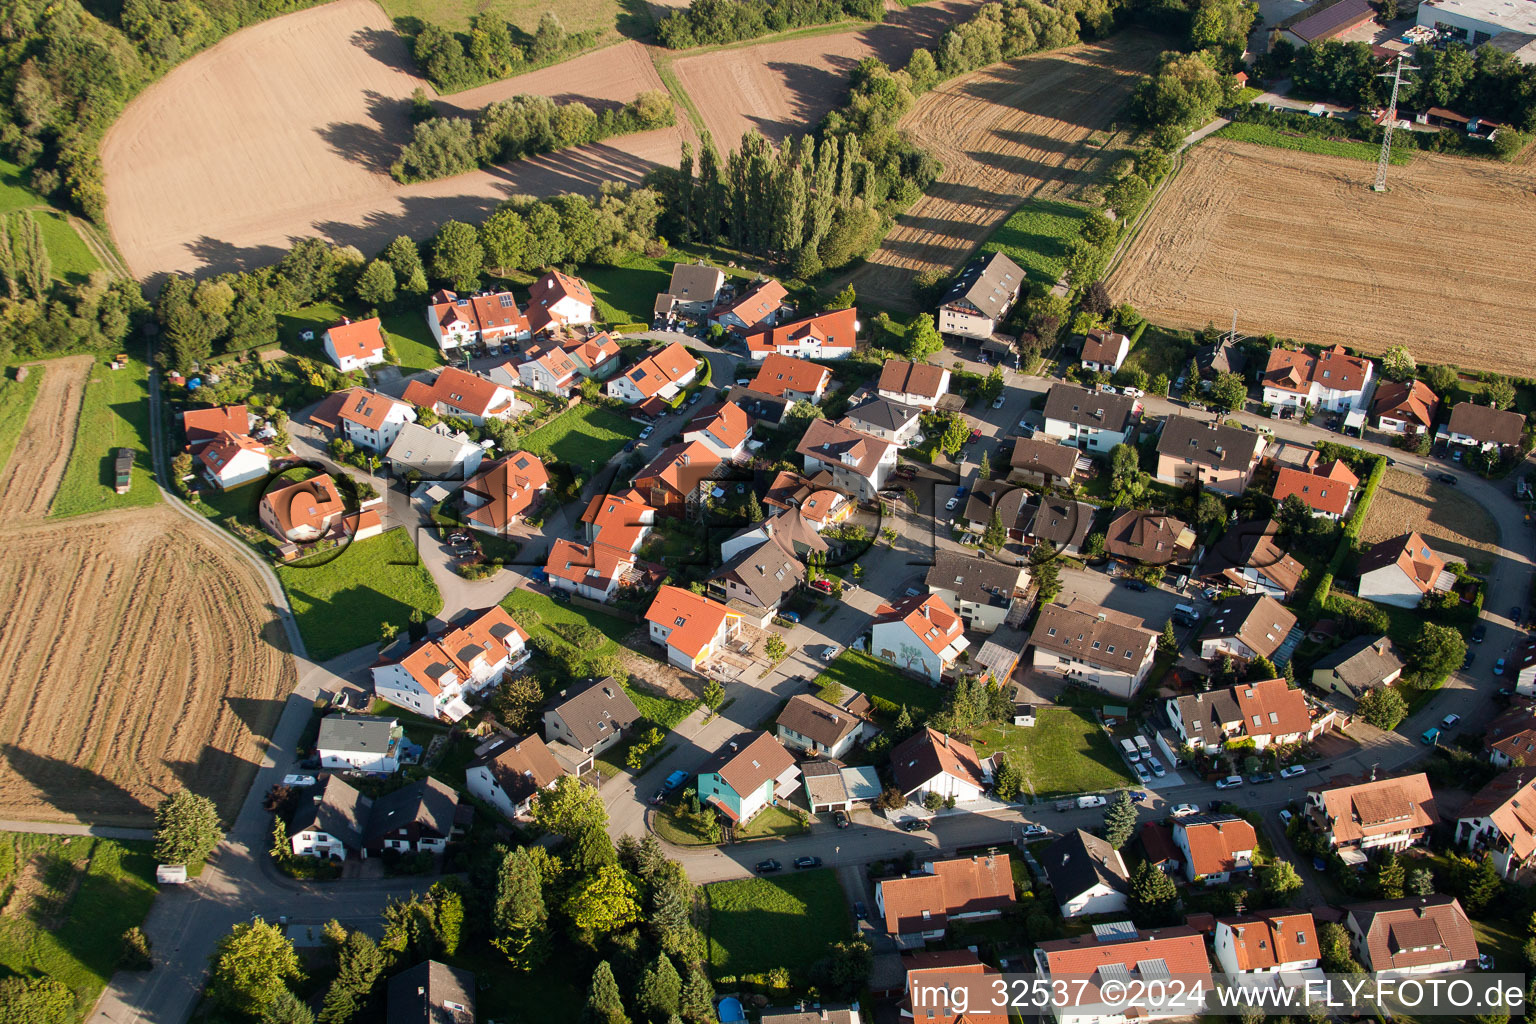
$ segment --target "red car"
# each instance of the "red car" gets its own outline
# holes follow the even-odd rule
[[[977,428],[973,428],[969,435],[969,441],[973,443],[979,440],[983,433]]]
[[[816,579],[809,584],[811,588],[823,594],[831,594],[833,588],[831,583],[825,579]]]

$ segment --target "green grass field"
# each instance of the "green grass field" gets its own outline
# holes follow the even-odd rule
[[[28,976],[46,975],[65,984],[74,992],[80,1017],[91,1007],[115,969],[124,931],[143,922],[155,897],[154,866],[150,843],[0,832],[0,889],[9,895],[5,913],[0,915],[0,972]]]
[[[592,266],[583,268],[583,279],[588,283],[596,303],[599,318],[608,323],[651,323],[656,295],[666,291],[669,286],[673,262],[634,257],[621,266]]]
[[[408,312],[382,317],[382,322],[386,335],[398,361],[402,373],[408,375],[424,370],[437,368],[444,364],[435,340],[421,312]]]
[[[1373,162],[1378,160],[1380,147],[1374,144],[1350,140],[1337,141],[1325,137],[1287,133],[1277,128],[1255,123],[1236,122],[1222,128],[1213,135],[1272,147]],[[1391,164],[1407,164],[1412,158],[1412,150],[1394,149],[1390,157]]]
[[[24,182],[22,168],[8,160],[0,159],[0,214],[37,206],[43,204],[43,200],[27,188]]]
[[[917,718],[920,711],[930,712],[939,710],[942,704],[942,690],[905,675],[890,665],[866,654],[845,649],[817,678],[816,682],[824,687],[834,681],[849,690],[857,690],[871,696],[882,698],[898,706],[905,704]]]
[[[987,726],[977,732],[974,743],[978,756],[985,757],[1000,750],[1017,759],[1026,779],[1025,792],[1042,798],[1123,787],[1135,782],[1126,773],[1110,738],[1085,710],[1065,708],[1042,708],[1037,711],[1036,726],[1017,727],[1010,724]]]
[[[33,215],[39,224],[51,261],[53,277],[73,284],[84,283],[92,272],[101,269],[100,263],[76,231],[61,214],[45,211],[34,211]]]
[[[815,962],[826,954],[828,945],[851,936],[849,914],[843,891],[831,867],[768,878],[764,877],[710,884],[703,889],[709,909],[709,957],[716,979],[766,973],[776,967],[786,967],[794,983],[802,986]]]
[[[1033,279],[1052,284],[1060,277],[1069,245],[1077,236],[1091,208],[1073,203],[1051,200],[1031,200],[1018,208],[980,247],[983,252],[1001,251],[1010,257]]]
[[[7,369],[0,379],[0,473],[4,470],[17,443],[35,399],[45,369],[45,365],[33,365],[29,368],[27,380],[18,382],[14,378],[14,370]]]
[[[149,438],[148,370],[146,364],[132,359],[126,368],[114,371],[105,363],[95,363],[85,394],[70,459],[49,513],[57,517],[118,508],[147,506],[159,502],[159,494],[150,467]],[[119,446],[137,450],[129,493],[115,494],[114,455]]]
[[[383,0],[382,5],[391,19],[412,18],[432,22],[455,31],[467,31],[472,17],[478,14],[499,15],[530,34],[535,30],[543,12],[557,8],[547,0]],[[569,31],[581,31],[594,28],[612,28],[621,7],[615,0],[561,0],[556,11],[563,26]]]
[[[522,442],[525,449],[543,458],[551,457],[574,467],[583,478],[588,478],[639,434],[639,424],[605,408],[583,404],[560,414],[525,437]]]
[[[420,562],[408,531],[394,528],[377,537],[348,545],[336,558],[315,567],[279,566],[275,571],[286,592],[310,657],[320,662],[381,639],[381,626],[388,621],[402,630],[407,628],[411,611],[418,608],[428,619],[442,610],[442,598],[427,569]]]

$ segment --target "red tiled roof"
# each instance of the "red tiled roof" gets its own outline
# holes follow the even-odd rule
[[[1310,729],[1311,719],[1304,694],[1298,689],[1291,689],[1285,679],[1277,679],[1234,685],[1231,690],[1241,715],[1245,734],[1252,736],[1285,736],[1305,733]]]
[[[1313,510],[1341,516],[1349,505],[1354,487],[1358,484],[1358,477],[1340,460],[1336,459],[1326,467],[1309,471],[1284,466],[1278,470],[1272,496],[1277,503],[1294,494],[1301,498]]]
[[[911,1016],[922,1024],[1009,1024],[1007,1012],[990,1012],[973,998],[967,1000],[967,1009],[962,1013],[950,1012],[946,1006],[930,1006],[936,1001],[927,995],[930,988],[941,984],[941,980],[956,975],[977,975],[985,980],[978,983],[978,991],[992,992],[995,983],[992,978],[1001,974],[998,970],[984,965],[970,949],[907,953],[902,955],[901,963],[906,972],[906,996],[903,1002],[902,1017]],[[920,987],[923,991],[922,1006],[912,1013],[913,991]]]
[[[262,504],[270,508],[285,536],[294,529],[306,528],[319,531],[325,529],[330,519],[343,511],[343,502],[332,476],[321,474],[310,478],[267,491],[262,497]]]
[[[1203,937],[1195,929],[1182,926],[1137,933],[1137,939],[1117,942],[1102,942],[1092,934],[1038,943],[1037,950],[1044,959],[1046,972],[1054,978],[1092,978],[1105,967],[1116,966],[1126,971],[1135,971],[1141,963],[1161,960],[1171,975],[1210,975],[1210,966]]]
[[[750,435],[753,421],[736,404],[728,402],[713,407],[697,416],[687,425],[684,432],[707,431],[717,439],[725,448],[733,450],[742,444]]]
[[[1310,911],[1272,910],[1241,917],[1219,919],[1219,923],[1231,928],[1236,965],[1240,971],[1270,971],[1284,964],[1320,959],[1314,919]]]
[[[1431,548],[1417,532],[1410,532],[1404,536],[1383,541],[1366,550],[1359,558],[1357,564],[1358,574],[1363,575],[1395,564],[1420,592],[1426,593],[1432,590],[1446,564],[1443,558]]]
[[[755,326],[765,318],[778,310],[787,294],[786,290],[779,282],[770,279],[744,294],[734,302],[717,310],[717,317],[733,312],[748,329]]]
[[[1326,819],[1326,827],[1335,845],[1345,846],[1357,843],[1364,839],[1427,828],[1435,824],[1438,814],[1432,790],[1426,774],[1419,773],[1398,778],[1382,779],[1350,785],[1337,785],[1312,792],[1320,797]]]
[[[600,541],[589,546],[561,538],[554,541],[544,568],[550,576],[564,579],[579,585],[585,585],[604,591],[611,581],[619,580],[634,563],[634,556],[628,552],[611,546]]]
[[[830,380],[830,371],[823,367],[810,361],[782,355],[775,352],[765,357],[757,375],[750,386],[752,390],[775,397],[784,397],[786,391],[790,390],[813,395]]]
[[[519,451],[498,459],[466,482],[464,491],[486,498],[486,503],[468,512],[467,517],[498,530],[530,507],[536,495],[548,486],[549,478],[543,462],[529,452]]]
[[[1263,378],[1264,386],[1305,394],[1314,382],[1325,388],[1345,392],[1362,390],[1370,370],[1369,360],[1348,355],[1342,346],[1336,346],[1315,356],[1303,350],[1272,349]]]
[[[440,402],[479,417],[496,416],[506,411],[511,403],[510,392],[489,379],[453,366],[443,368],[431,384],[411,380],[403,396],[406,403],[431,408]]]
[[[187,410],[183,415],[183,424],[189,446],[194,446],[212,441],[227,432],[239,435],[245,434],[251,429],[246,405],[240,404],[206,409]]]
[[[934,653],[940,655],[958,639],[963,637],[963,625],[958,615],[938,596],[921,594],[903,599],[894,606],[880,606],[873,624],[889,623],[899,621],[905,624],[919,640]]]
[[[473,674],[473,667],[478,663],[493,665],[508,657],[511,648],[525,646],[528,638],[526,633],[508,614],[506,610],[497,605],[488,609],[474,620],[439,637],[426,639],[409,650],[399,663],[429,694],[435,697],[442,689],[439,680],[447,671],[453,671],[461,684]],[[518,644],[512,645],[511,637],[517,637]]]
[[[1241,852],[1251,854],[1257,847],[1256,831],[1250,823],[1236,816],[1218,821],[1177,822],[1174,829],[1182,829],[1190,852],[1190,867],[1195,877],[1231,872],[1237,866],[1236,854]]]
[[[505,331],[510,329],[519,333],[529,330],[529,323],[527,317],[518,307],[510,291],[473,296],[471,304],[480,331]]]
[[[330,327],[327,331],[338,358],[350,356],[356,358],[371,357],[383,353],[384,343],[380,318],[371,318],[363,321],[344,321],[340,324]]]
[[[887,930],[893,936],[945,927],[948,917],[1005,910],[1015,904],[1010,856],[1006,852],[931,862],[931,872],[882,882],[881,892]]]
[[[398,406],[407,409],[411,408],[407,403],[361,388],[354,388],[349,391],[337,414],[340,420],[352,422],[369,429],[378,430],[384,425],[392,409]]]
[[[681,588],[663,585],[659,590],[647,612],[647,621],[670,629],[667,644],[695,660],[708,644],[712,642],[726,622],[733,618],[739,620],[740,616],[728,610],[725,606]]]
[[[814,315],[788,322],[748,335],[745,340],[750,353],[772,353],[781,345],[797,345],[807,338],[812,338],[824,348],[845,348],[852,351],[856,343],[857,310],[852,308]]]
[[[1409,382],[1383,381],[1378,387],[1372,406],[1372,414],[1378,417],[1385,415],[1389,417],[1415,423],[1426,429],[1432,424],[1439,400],[1423,381],[1414,380]]]
[[[198,456],[203,465],[216,474],[221,473],[224,466],[243,450],[255,452],[265,457],[267,453],[266,447],[248,436],[229,432],[225,432],[216,439],[204,445]]]
[[[634,478],[634,485],[644,492],[661,485],[683,497],[692,493],[704,480],[709,479],[722,464],[720,457],[703,442],[691,441],[672,445],[661,451],[650,465],[641,470]]]
[[[944,381],[944,368],[931,364],[887,359],[883,365],[876,390],[902,394],[913,395],[930,400],[938,398]]]

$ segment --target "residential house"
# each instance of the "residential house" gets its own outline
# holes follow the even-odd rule
[[[776,323],[788,292],[776,280],[766,279],[750,285],[741,295],[725,304],[717,307],[710,313],[710,323],[721,327],[738,336],[744,335],[760,327],[770,326]]]
[[[949,392],[950,371],[937,365],[889,359],[884,362],[876,388],[880,398],[930,411],[935,409],[941,397]]]
[[[910,801],[922,802],[930,792],[946,799],[953,796],[958,803],[980,799],[990,773],[982,764],[971,746],[943,732],[925,727],[892,749],[890,757],[891,770],[895,785]]]
[[[1357,560],[1359,575],[1358,596],[1374,602],[1405,608],[1417,608],[1426,594],[1449,591],[1455,584],[1455,576],[1446,569],[1446,560],[1430,548],[1421,535],[1416,532],[1409,533],[1372,545]]]
[[[1261,656],[1272,660],[1289,633],[1297,624],[1296,616],[1266,594],[1255,594],[1225,601],[1217,605],[1210,617],[1205,622],[1198,637],[1202,659],[1209,661],[1229,655],[1241,664]]]
[[[527,816],[540,791],[553,788],[565,773],[540,736],[534,734],[521,738],[498,734],[475,749],[476,758],[466,767],[466,787],[471,795],[493,806],[508,820]]]
[[[591,499],[581,518],[585,531],[585,539],[590,542],[602,541],[607,546],[631,553],[638,551],[655,522],[656,510],[645,503],[638,491],[632,489],[628,492],[601,494]]]
[[[395,473],[402,476],[415,471],[424,480],[466,482],[479,471],[486,450],[470,440],[468,434],[462,432],[452,433],[441,423],[429,429],[411,421],[401,427],[387,450],[387,458]]]
[[[772,430],[777,430],[795,403],[784,398],[762,393],[745,386],[738,385],[730,388],[726,393],[725,400],[739,407],[756,425]]]
[[[510,291],[484,292],[471,296],[460,296],[451,290],[443,289],[431,295],[425,315],[428,325],[441,351],[446,352],[476,342],[499,345],[505,342],[527,340],[532,332],[527,317],[519,308]]]
[[[760,732],[755,735],[747,733],[730,740],[701,767],[697,776],[698,799],[701,806],[711,806],[728,818],[733,825],[745,824],[766,807],[790,796],[797,787],[800,773],[793,757],[771,733]]]
[[[1028,571],[1023,567],[943,549],[935,549],[934,564],[925,577],[929,593],[960,615],[966,629],[981,633],[991,633],[1003,625],[1016,600],[1022,597],[1028,586]]]
[[[186,449],[195,453],[202,446],[217,440],[227,433],[238,435],[249,435],[251,428],[251,418],[245,404],[188,410],[181,414],[182,425],[187,439]]]
[[[1027,516],[1027,524],[1024,528],[1025,537],[1032,547],[1044,547],[1048,550],[1069,555],[1079,554],[1083,543],[1092,527],[1096,510],[1092,505],[1069,498],[1043,494],[1032,500],[1021,515]]]
[[[884,922],[888,934],[904,949],[921,947],[926,941],[944,939],[950,921],[995,919],[1016,905],[1010,855],[1004,853],[990,853],[976,856],[924,862],[921,873],[875,882],[876,919]]]
[[[1106,841],[1079,828],[1072,830],[1046,847],[1039,856],[1039,863],[1046,875],[1063,918],[1124,912],[1128,908],[1129,871],[1119,850]]]
[[[1285,909],[1260,911],[1235,917],[1218,918],[1212,936],[1213,954],[1222,971],[1230,975],[1293,974],[1317,969],[1321,960],[1314,919],[1311,912]]]
[[[738,460],[745,456],[752,429],[752,421],[738,406],[729,403],[705,406],[684,428],[680,436],[683,442],[702,442],[722,461]]]
[[[759,545],[743,550],[720,566],[706,579],[706,596],[728,606],[760,628],[766,628],[782,602],[805,578],[805,566],[778,534],[772,534]]]
[[[1364,412],[1363,400],[1372,380],[1374,367],[1369,360],[1349,355],[1340,344],[1314,355],[1304,350],[1272,349],[1262,378],[1263,402],[1278,416],[1283,409],[1321,408],[1334,412]]]
[[[390,978],[387,988],[387,1011],[386,1024],[474,1024],[476,1017],[476,976],[468,970],[452,967],[434,960],[427,960]]]
[[[635,571],[636,559],[633,554],[600,542],[584,544],[559,537],[553,542],[544,567],[550,587],[596,601],[606,603],[613,599],[619,588],[637,577]]]
[[[1375,418],[1377,428],[1385,432],[1404,434],[1421,434],[1431,429],[1438,407],[1438,397],[1421,381],[1400,382],[1383,380],[1378,385],[1371,407],[1371,416]]]
[[[1452,407],[1450,418],[1444,432],[1450,443],[1468,447],[1475,446],[1487,451],[1520,445],[1526,420],[1520,412],[1495,409],[1489,406],[1476,405],[1470,402],[1461,402]]]
[[[1253,853],[1257,845],[1256,831],[1249,822],[1235,815],[1212,814],[1178,819],[1172,825],[1173,839],[1182,856],[1185,879],[1190,883],[1201,882],[1208,885],[1226,883],[1234,873],[1251,870]]]
[[[317,791],[309,791],[296,809],[288,826],[290,848],[295,856],[304,856],[332,860],[344,860],[351,856],[366,856],[364,834],[372,803],[338,775],[332,773]]]
[[[559,337],[528,352],[528,357],[516,367],[518,383],[531,390],[568,397],[580,387],[582,381],[589,378],[601,381],[612,375],[620,358],[621,350],[617,342],[605,331],[585,339]]]
[[[830,760],[807,760],[800,763],[802,782],[810,812],[814,814],[827,814],[840,810],[847,812],[853,806],[847,783],[837,762]],[[779,729],[780,742],[789,745],[789,741],[785,737],[784,730]],[[878,793],[880,787],[877,778],[875,786]]]
[[[517,451],[494,461],[466,482],[462,491],[466,523],[470,528],[497,535],[505,535],[549,487],[549,476],[541,460],[527,451]]]
[[[263,493],[258,508],[258,518],[264,528],[281,542],[307,543],[317,540],[331,531],[344,511],[344,504],[335,482],[329,474],[320,474],[304,480],[269,489]]]
[[[817,533],[848,518],[856,508],[857,503],[847,494],[831,486],[831,473],[817,473],[815,480],[793,471],[785,470],[779,472],[770,483],[762,499],[763,507],[778,511],[769,513],[776,517],[779,512],[793,512]],[[796,554],[804,553],[797,549]]]
[[[848,308],[814,315],[782,323],[749,333],[745,338],[748,358],[754,361],[761,360],[774,353],[794,358],[833,360],[846,358],[854,353],[859,325],[856,308]]]
[[[1197,348],[1194,358],[1200,377],[1207,380],[1213,379],[1223,373],[1233,373],[1241,375],[1246,371],[1247,361],[1241,349],[1229,338],[1223,337],[1219,342]]]
[[[976,255],[959,273],[942,299],[939,307],[938,328],[941,333],[983,340],[990,338],[1007,316],[1018,297],[1026,279],[1025,272],[1007,256],[999,252]]]
[[[356,322],[343,318],[341,323],[325,330],[322,337],[323,348],[328,358],[343,372],[381,364],[386,361],[386,345],[380,319],[376,317]]]
[[[654,317],[681,316],[692,319],[704,317],[714,309],[725,282],[725,273],[719,269],[700,262],[692,263],[679,262],[674,265],[667,290],[657,296],[653,312]]]
[[[1070,487],[1075,480],[1080,454],[1077,448],[1049,441],[1020,437],[1014,442],[1009,464],[1009,481],[1042,488],[1049,487]]]
[[[872,738],[880,731],[872,723],[842,707],[808,694],[797,694],[792,696],[776,720],[777,738],[785,747],[828,758],[842,758],[856,744]]]
[[[354,388],[344,393],[344,399],[336,414],[341,435],[358,447],[381,453],[387,452],[404,425],[417,422],[417,413],[410,404],[363,388]]]
[[[1342,460],[1336,459],[1322,466],[1320,455],[1315,452],[1309,458],[1306,470],[1285,466],[1278,467],[1271,496],[1278,505],[1294,494],[1310,508],[1313,517],[1339,520],[1347,514],[1359,479]]]
[[[1180,487],[1196,482],[1207,489],[1234,496],[1240,494],[1249,486],[1266,446],[1264,437],[1256,432],[1223,424],[1218,419],[1204,420],[1182,415],[1171,415],[1166,418],[1157,446],[1158,460],[1155,480]]]
[[[1127,700],[1139,690],[1153,664],[1159,634],[1145,626],[1140,618],[1074,598],[1070,605],[1046,604],[1041,607],[1029,642],[1034,648],[1032,663],[1036,671],[1053,672]]]
[[[1087,332],[1082,343],[1080,365],[1087,370],[1112,374],[1118,371],[1129,353],[1130,347],[1129,338],[1124,334],[1104,329],[1095,329]]]
[[[1484,854],[1491,859],[1501,877],[1508,879],[1518,871],[1536,864],[1536,766],[1515,768],[1501,773],[1476,793],[1459,813],[1455,839],[1457,845],[1464,845],[1474,858]]]
[[[814,1007],[808,1007],[802,1003],[799,1007],[785,1009],[772,1007],[765,1008],[759,1018],[759,1024],[861,1024],[862,1018],[857,1004],[835,1006],[817,1003]]]
[[[474,295],[470,300],[477,326],[478,339],[487,345],[497,345],[512,341],[527,340],[531,335],[531,327],[527,317],[519,308],[510,291],[486,292]]]
[[[953,522],[979,538],[984,535],[995,513],[1009,540],[1025,540],[1027,529],[1037,507],[1029,502],[1033,495],[1025,489],[1000,480],[986,480],[978,478],[965,500],[964,509]]]
[[[1166,566],[1186,563],[1191,559],[1197,539],[1189,526],[1177,518],[1155,510],[1132,509],[1121,513],[1110,524],[1106,533],[1106,549],[1112,557],[1128,562],[1157,566]]]
[[[199,447],[196,456],[204,478],[222,490],[229,490],[266,477],[271,473],[271,460],[266,446],[246,435],[226,432],[218,438]]]
[[[844,420],[855,430],[901,446],[906,446],[918,434],[920,425],[920,413],[916,407],[902,404],[882,398],[871,398],[848,410]]]
[[[530,301],[526,311],[530,332],[537,334],[559,328],[593,323],[595,304],[589,286],[582,280],[550,269],[530,287]]]
[[[968,646],[960,617],[938,596],[920,594],[904,598],[893,605],[880,605],[872,624],[870,650],[878,657],[937,685],[945,674],[952,671],[958,657]]]
[[[1170,827],[1165,823],[1149,821],[1141,823],[1138,835],[1145,860],[1168,876],[1181,874],[1183,870],[1183,856],[1173,841]]]
[[[1048,392],[1044,413],[1044,432],[1047,436],[1061,439],[1063,443],[1088,451],[1107,452],[1119,444],[1133,440],[1138,416],[1141,410],[1140,403],[1132,397],[1093,391],[1065,383],[1053,385]]]
[[[443,367],[431,384],[414,379],[408,384],[403,397],[406,402],[433,410],[441,415],[464,419],[476,426],[484,426],[490,419],[505,419],[515,414],[518,407],[513,391],[508,387],[454,366]]]
[[[842,423],[819,419],[812,422],[795,450],[804,458],[804,468],[807,475],[814,475],[824,470],[830,472],[832,486],[864,500],[874,500],[897,463],[898,446],[856,430]]]
[[[745,527],[721,542],[720,557],[728,562],[743,552],[754,548],[774,536],[798,558],[804,560],[811,553],[822,554],[830,549],[806,518],[796,510],[774,515],[762,522]]]
[[[400,748],[404,733],[396,719],[364,715],[332,714],[321,719],[315,747],[321,768],[328,770],[351,770],[379,773],[393,773],[400,768]]]
[[[443,718],[456,723],[471,711],[466,699],[498,684],[508,671],[521,667],[528,659],[527,634],[500,606],[493,606],[459,626],[412,646],[399,661],[375,665],[371,670],[376,696],[427,718]]]
[[[1484,734],[1483,741],[1491,763],[1500,767],[1536,765],[1536,705],[1527,699],[1515,699],[1507,710],[1495,717]]]
[[[1458,900],[1453,896],[1433,894],[1344,906],[1344,924],[1351,937],[1357,960],[1376,978],[1390,978],[1465,970],[1476,966],[1479,954],[1473,927]]]
[[[442,853],[452,835],[459,798],[457,791],[438,779],[427,777],[375,799],[368,815],[364,836],[365,845],[369,853],[392,851],[400,853]]]
[[[760,369],[749,387],[758,392],[796,402],[804,401],[819,405],[832,379],[830,370],[809,361],[775,353],[764,355]]]
[[[654,398],[669,403],[678,393],[695,379],[699,364],[681,343],[673,342],[664,348],[648,356],[608,382],[606,387],[607,396],[628,404],[642,403]]]
[[[725,464],[707,443],[696,440],[671,445],[659,452],[649,465],[639,471],[633,479],[633,487],[647,504],[661,514],[674,518],[683,518],[694,504],[702,498],[701,485],[715,478],[723,471]]]
[[[553,704],[544,711],[542,719],[546,738],[550,743],[558,742],[566,744],[588,755],[596,755],[616,744],[642,717],[626,690],[612,676],[597,680],[592,680],[579,689],[562,690]]]
[[[1391,684],[1401,677],[1406,662],[1389,636],[1367,636],[1352,639],[1312,664],[1311,684],[1320,690],[1337,692],[1356,699],[1375,689]]]
[[[1201,560],[1198,570],[1198,579],[1219,589],[1236,588],[1246,594],[1263,594],[1280,601],[1289,600],[1300,585],[1306,568],[1278,544],[1279,524],[1274,520],[1249,519],[1232,524]]]
[[[662,586],[646,614],[651,642],[666,647],[668,663],[697,672],[731,638],[740,633],[741,615],[716,602],[688,590],[672,586]]]
[[[1002,983],[1001,972],[985,965],[971,949],[906,952],[899,957],[899,968],[904,978],[904,995],[898,1004],[900,1020],[904,1022],[910,1018],[923,1024],[1010,1024],[1007,1012],[994,1009],[978,999],[951,1000],[951,987],[969,975],[975,979],[964,983],[968,992],[973,985],[979,991],[993,992]],[[803,1024],[821,1024],[816,1020],[808,1020]]]
[[[1234,738],[1252,741],[1256,750],[1313,740],[1333,722],[1332,714],[1314,716],[1303,692],[1290,686],[1282,679],[1238,683],[1230,687],[1170,698],[1165,705],[1171,726],[1181,741],[1208,754],[1215,754]]]
[[[1304,812],[1312,825],[1348,862],[1364,863],[1366,852],[1384,847],[1399,851],[1424,840],[1439,818],[1428,777],[1423,773],[1399,777],[1356,782],[1347,778],[1336,778],[1308,791]]]
[[[1060,1005],[1052,1005],[1050,1013],[1058,1024],[1120,1024],[1197,1016],[1203,1007],[1183,1005],[1176,999],[1158,1004],[1138,1003],[1126,1014],[1106,1013],[1097,1006],[1099,987],[1109,980],[1129,986],[1149,986],[1172,977],[1210,979],[1211,971],[1203,935],[1187,925],[1141,932],[1129,921],[1097,925],[1092,933],[1037,943],[1034,954],[1036,971],[1067,994]]]

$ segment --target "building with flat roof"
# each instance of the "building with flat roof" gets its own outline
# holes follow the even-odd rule
[[[1417,25],[1432,29],[1450,38],[1475,48],[1503,33],[1536,34],[1536,0],[1424,0],[1419,5],[1416,20]]]

